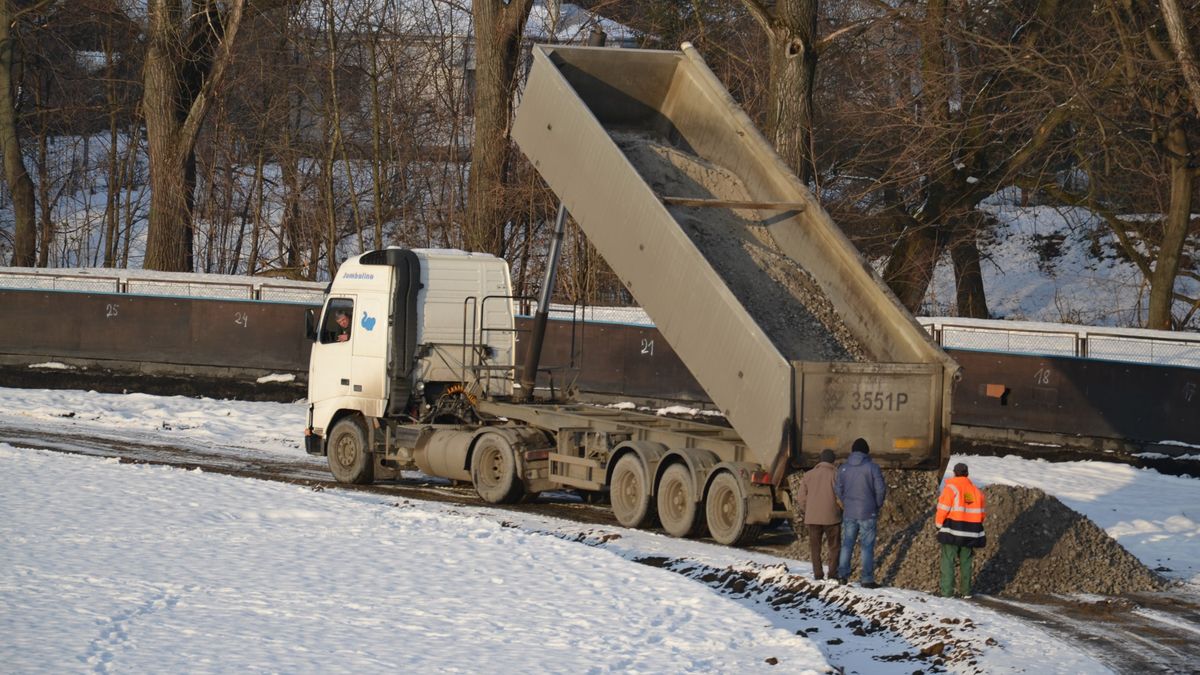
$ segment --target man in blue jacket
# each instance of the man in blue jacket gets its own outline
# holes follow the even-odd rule
[[[843,509],[842,538],[838,570],[838,581],[844,585],[848,580],[855,541],[860,543],[862,564],[861,583],[862,588],[878,588],[874,575],[874,553],[877,518],[886,496],[886,486],[879,466],[871,461],[869,455],[870,449],[866,439],[858,438],[853,442],[850,457],[839,467],[834,488],[835,494]]]

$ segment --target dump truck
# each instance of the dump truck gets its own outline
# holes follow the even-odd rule
[[[871,442],[873,459],[886,468],[937,470],[949,459],[951,391],[959,369],[933,342],[779,157],[689,44],[676,51],[537,46],[512,126],[514,140],[561,202],[555,236],[526,362],[517,369],[512,290],[505,261],[480,254],[394,249],[369,252],[340,266],[320,315],[313,315],[307,452],[326,456],[336,480],[361,484],[409,469],[472,485],[486,503],[509,503],[546,491],[573,490],[609,503],[616,520],[628,527],[660,526],[674,537],[709,535],[721,544],[746,545],[768,524],[793,514],[786,476],[814,465],[823,447],[845,451],[858,436]],[[535,397],[539,350],[564,221],[569,213],[725,416],[729,427]]]

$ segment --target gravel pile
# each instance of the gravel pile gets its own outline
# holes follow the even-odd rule
[[[822,361],[865,361],[862,346],[855,340],[813,278],[792,259],[782,253],[762,219],[780,212],[708,207],[667,206],[670,213],[781,353],[789,360]],[[613,132],[612,138],[655,192],[660,196],[744,201],[751,199],[740,179],[723,168],[674,147],[653,136],[632,132]]]
[[[987,545],[975,553],[973,590],[984,594],[1015,596],[1054,593],[1088,593],[1108,595],[1164,589],[1167,583],[1128,552],[1092,521],[1040,490],[1013,486],[990,485],[983,488],[987,506]],[[940,547],[933,522],[939,477],[932,472],[884,470],[890,493],[880,517],[876,550],[876,578],[881,584],[937,593]],[[797,559],[808,560],[808,545],[802,534],[789,553]],[[857,553],[850,580],[857,581],[860,568]]]

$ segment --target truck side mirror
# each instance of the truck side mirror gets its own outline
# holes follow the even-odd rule
[[[305,310],[306,330],[306,336],[308,340],[315,341],[318,337],[318,323],[317,308],[308,308]]]

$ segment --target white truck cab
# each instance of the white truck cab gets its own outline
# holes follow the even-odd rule
[[[385,417],[440,421],[429,417],[435,403],[450,390],[468,395],[511,396],[515,343],[513,306],[507,261],[490,255],[452,250],[387,248],[363,254],[343,262],[329,288],[318,320],[311,314],[309,336],[313,338],[309,374],[309,423],[306,432],[306,449],[313,454],[326,454],[325,438],[340,418],[357,413],[368,421]]]

